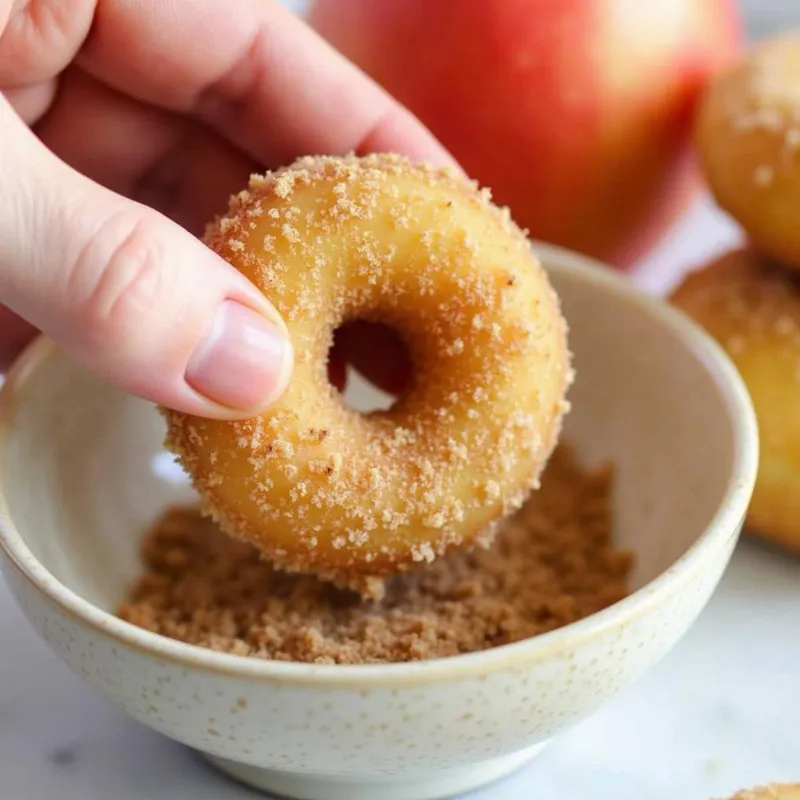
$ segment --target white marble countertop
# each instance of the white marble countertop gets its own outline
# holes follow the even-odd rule
[[[711,603],[683,641],[659,666],[595,715],[555,741],[531,766],[502,783],[469,796],[469,800],[703,800],[727,796],[739,788],[776,780],[800,781],[800,635],[800,561],[745,537]],[[219,776],[198,756],[138,724],[86,686],[52,655],[24,620],[0,579],[0,800],[243,800],[257,796]],[[692,266],[738,239],[735,230],[704,200],[637,275],[642,285],[657,292],[676,278],[675,265]],[[790,20],[800,21],[797,0],[745,0],[753,34],[762,35]],[[286,2],[300,8],[304,1]]]
[[[530,767],[501,783],[469,796],[469,800],[677,800],[705,800],[729,795],[738,788],[773,781],[800,781],[800,635],[800,560],[744,538],[716,595],[685,639],[651,673],[592,717],[555,741]],[[0,580],[0,800],[244,800],[255,795],[217,775],[199,756],[143,727],[87,687],[47,650],[19,612]],[[701,202],[636,277],[645,287],[658,291],[676,277],[675,264],[690,266],[737,240],[736,231],[706,202]]]

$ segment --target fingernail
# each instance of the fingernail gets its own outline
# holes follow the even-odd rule
[[[284,392],[289,381],[293,365],[293,350],[285,332],[264,316],[237,302],[229,300],[224,302],[218,311],[211,330],[205,340],[198,345],[189,360],[184,378],[195,390],[217,403],[240,410],[255,410],[266,407]]]

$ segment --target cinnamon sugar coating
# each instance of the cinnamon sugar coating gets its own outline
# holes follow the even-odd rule
[[[290,575],[277,570],[252,545],[229,538],[195,508],[170,509],[144,539],[145,570],[119,612],[123,619],[151,631],[192,644],[240,655],[275,660],[334,664],[420,661],[479,651],[529,638],[588,616],[624,597],[634,555],[613,548],[611,504],[612,472],[608,469],[584,471],[563,444],[556,450],[547,467],[542,486],[515,515],[503,522],[497,539],[489,549],[453,554],[388,582],[383,600],[369,601],[308,575]]]
[[[748,530],[800,553],[800,275],[768,261],[750,249],[738,249],[724,255],[686,277],[672,295],[672,302],[690,315],[723,346],[737,366],[752,398],[760,433],[760,459],[754,494],[748,510]]]
[[[572,374],[565,323],[558,299],[523,234],[506,211],[491,204],[488,192],[450,172],[412,164],[399,156],[305,158],[277,172],[253,177],[248,190],[232,198],[228,212],[209,227],[205,241],[258,286],[284,317],[296,352],[296,369],[285,396],[262,416],[242,422],[205,420],[166,410],[168,442],[206,502],[207,510],[225,531],[256,544],[282,569],[317,573],[380,594],[379,578],[432,560],[456,549],[489,544],[498,521],[517,509],[535,487],[558,438]],[[390,410],[363,415],[349,409],[327,379],[327,360],[335,329],[353,318],[381,322],[397,330],[407,343],[414,368],[413,386]]]
[[[796,210],[800,204],[800,32],[789,32],[753,46],[742,62],[714,81],[699,108],[697,130],[697,144],[704,172],[717,202],[739,223],[762,253],[800,270],[800,232]]]

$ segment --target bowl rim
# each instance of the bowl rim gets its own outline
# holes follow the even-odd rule
[[[273,661],[224,653],[177,641],[135,626],[92,604],[56,579],[32,553],[12,519],[0,473],[0,550],[23,579],[60,611],[100,635],[152,658],[168,661],[186,670],[209,672],[233,678],[294,685],[325,685],[343,688],[387,688],[465,678],[480,679],[492,672],[510,670],[518,663],[536,661],[564,651],[565,642],[586,641],[631,621],[674,591],[681,578],[740,530],[754,489],[759,459],[758,427],[752,401],[739,372],[721,346],[682,311],[641,289],[627,276],[594,259],[550,244],[532,240],[532,248],[549,273],[574,276],[636,307],[667,327],[693,354],[715,381],[733,423],[735,442],[729,479],[715,515],[694,543],[664,571],[620,601],[581,620],[525,640],[477,652],[424,661],[383,664],[327,665]],[[60,351],[47,337],[39,337],[15,360],[0,391],[0,450],[4,447],[17,409],[32,375]]]

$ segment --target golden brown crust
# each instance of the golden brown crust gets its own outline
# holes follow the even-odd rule
[[[413,165],[399,156],[305,158],[277,172],[252,178],[249,190],[233,198],[228,213],[209,226],[205,241],[260,287],[286,320],[296,352],[295,372],[285,396],[263,416],[243,422],[214,422],[167,411],[168,442],[208,503],[209,511],[225,530],[257,543],[275,562],[288,569],[314,572],[380,591],[373,578],[429,561],[454,549],[489,543],[498,521],[518,507],[535,486],[558,437],[572,375],[564,321],[557,299],[522,230],[475,185],[448,171]],[[415,370],[413,387],[390,411],[363,416],[348,409],[327,380],[326,365],[334,329],[356,317],[382,322],[396,329],[408,344]]]
[[[735,218],[763,253],[796,268],[800,268],[800,227],[797,223],[797,209],[800,205],[800,34],[790,33],[756,46],[742,63],[718,78],[709,89],[698,113],[697,144],[704,171],[711,189],[719,205]]]
[[[763,537],[800,552],[800,276],[767,261],[751,250],[737,250],[727,254],[686,278],[673,294],[672,302],[692,316],[720,342],[737,366],[751,394],[759,424],[761,452],[759,470],[754,494],[748,514],[748,526]]]

